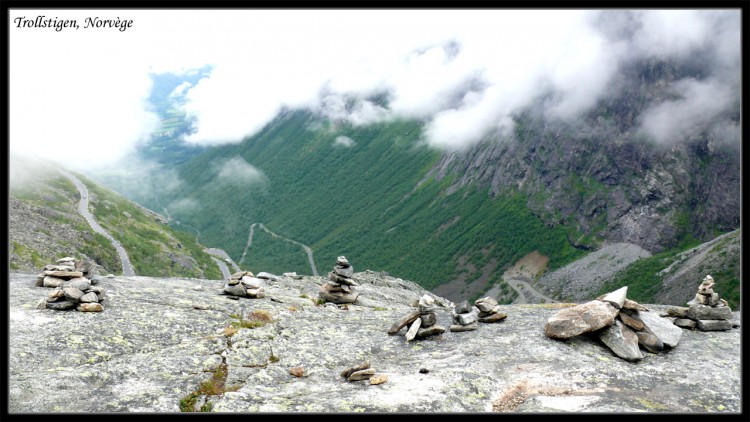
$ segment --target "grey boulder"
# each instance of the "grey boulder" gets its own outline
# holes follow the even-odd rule
[[[568,339],[586,333],[598,330],[612,325],[619,311],[608,302],[595,300],[583,304],[561,310],[550,318],[548,320],[544,327],[545,334],[549,337],[555,339]]]

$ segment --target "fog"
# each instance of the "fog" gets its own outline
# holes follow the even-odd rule
[[[43,15],[80,20],[93,15],[134,20],[133,26],[125,31],[9,27],[10,121],[10,149],[16,153],[53,160],[79,170],[105,167],[131,154],[158,125],[158,119],[147,100],[152,88],[149,74],[171,72],[178,74],[207,65],[213,66],[210,75],[194,85],[182,84],[172,94],[185,96],[184,110],[194,121],[194,131],[184,141],[204,145],[235,143],[259,131],[285,108],[306,108],[322,116],[361,125],[411,117],[425,122],[425,143],[449,151],[466,149],[490,135],[512,130],[514,114],[532,107],[550,119],[575,120],[613,92],[613,81],[625,65],[650,58],[697,62],[704,70],[701,77],[689,77],[672,84],[669,98],[651,106],[638,119],[640,132],[662,143],[676,142],[695,129],[707,130],[725,142],[740,142],[736,124],[718,118],[739,105],[740,76],[740,10],[732,10],[370,10],[53,10],[9,10],[10,17]],[[226,166],[248,183],[262,180],[262,173],[237,161]],[[338,146],[352,146],[346,140],[333,142]]]

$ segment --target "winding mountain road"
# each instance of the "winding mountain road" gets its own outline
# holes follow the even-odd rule
[[[244,249],[241,257],[239,263],[242,263],[245,257],[247,252],[251,245],[254,234],[254,230],[257,223],[252,223],[249,230],[248,240]]]
[[[231,276],[231,273],[228,268],[226,264],[220,259],[213,256],[211,256],[211,258],[217,265],[220,269],[222,276],[224,280],[228,280]]]
[[[229,263],[234,271],[237,272],[241,271],[240,268],[224,250],[216,248],[207,248],[203,250],[210,255],[213,255],[217,257],[225,263]],[[226,264],[223,265],[226,267]],[[221,269],[221,264],[220,267]]]
[[[559,301],[544,295],[533,288],[524,278],[518,277],[508,277],[504,279],[507,284],[519,294],[518,298],[512,302],[515,304],[518,303],[556,303]]]
[[[316,268],[314,261],[312,250],[309,246],[296,241],[277,234],[271,231],[261,223],[253,223],[250,227],[248,241],[241,257],[240,262],[243,260],[250,246],[251,246],[254,233],[255,226],[257,225],[263,230],[272,236],[294,244],[299,246],[303,248],[307,255],[308,261],[310,265],[312,272],[315,277],[319,275]]]
[[[127,253],[120,243],[103,228],[95,219],[88,209],[88,191],[85,185],[77,178],[72,174],[60,169],[60,173],[71,181],[77,188],[81,197],[78,208],[78,213],[85,218],[94,231],[106,237],[114,246],[121,260],[123,272],[122,276],[135,276],[135,272],[128,257]]]

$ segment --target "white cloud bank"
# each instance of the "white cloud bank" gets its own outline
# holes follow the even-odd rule
[[[543,102],[547,116],[571,120],[611,93],[612,82],[624,64],[648,58],[701,59],[709,66],[705,78],[675,83],[673,99],[656,106],[640,119],[644,131],[665,142],[738,101],[740,66],[740,10],[732,10],[450,10],[56,10],[10,10],[10,121],[11,149],[59,159],[62,151],[71,151],[88,167],[124,155],[153,128],[156,120],[145,101],[151,88],[148,72],[181,72],[211,64],[213,72],[194,86],[180,87],[174,94],[185,94],[187,113],[195,119],[196,131],[185,140],[206,145],[235,142],[258,131],[285,108],[304,107],[334,119],[347,119],[357,126],[397,118],[424,119],[428,144],[450,150],[472,145],[491,132],[510,129],[514,112]],[[12,24],[14,17],[43,15],[82,20],[92,15],[133,19],[133,26],[125,31],[99,29],[54,31],[47,28],[17,28]],[[377,94],[388,99],[387,103],[369,101]]]

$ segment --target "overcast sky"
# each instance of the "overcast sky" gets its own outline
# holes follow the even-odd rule
[[[148,73],[179,72],[211,65],[212,73],[194,86],[182,86],[187,98],[186,111],[197,119],[197,131],[186,141],[204,144],[235,143],[259,130],[284,107],[305,107],[327,117],[344,118],[358,125],[402,117],[426,120],[425,141],[436,147],[451,150],[474,144],[488,133],[512,127],[511,113],[533,105],[544,95],[555,93],[543,111],[551,117],[573,119],[610,93],[612,79],[627,61],[648,57],[686,58],[699,52],[710,52],[711,70],[702,80],[686,79],[675,85],[675,96],[641,117],[643,129],[656,139],[667,142],[687,126],[707,121],[738,103],[740,74],[740,10],[601,11],[591,10],[295,10],[34,10],[9,10],[10,130],[11,150],[58,160],[109,163],[128,153],[157,126],[158,121],[146,101],[152,84]],[[78,20],[79,29],[17,28],[14,19],[40,17]],[[123,31],[113,28],[83,28],[86,18],[133,20],[132,26]],[[386,108],[366,101],[369,96],[387,92],[390,101]],[[354,108],[344,108],[345,99],[357,99]],[[354,144],[344,140],[338,143],[348,147]]]

